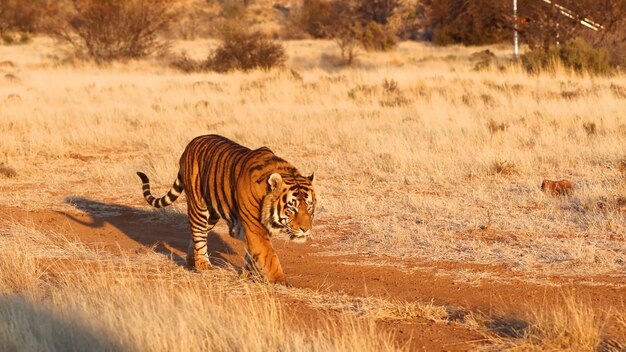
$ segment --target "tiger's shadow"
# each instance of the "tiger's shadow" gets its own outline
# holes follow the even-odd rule
[[[172,258],[179,265],[187,267],[185,255],[180,255],[176,252],[186,253],[190,238],[190,231],[186,214],[172,211],[162,210],[148,211],[117,204],[101,202],[79,196],[71,196],[64,199],[66,203],[87,214],[91,217],[91,222],[85,221],[67,213],[61,213],[68,219],[78,224],[95,229],[101,228],[107,223],[113,226],[130,238],[148,248],[152,248],[157,252]],[[211,264],[220,267],[234,268],[239,271],[241,270],[238,266],[228,260],[224,255],[236,253],[232,247],[222,239],[216,231],[209,231],[207,241],[208,251]]]

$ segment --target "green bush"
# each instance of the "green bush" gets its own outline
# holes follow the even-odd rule
[[[559,62],[565,67],[580,73],[585,72],[593,74],[607,74],[612,70],[611,65],[610,56],[607,50],[594,48],[582,39],[576,39],[558,47],[542,48],[536,48],[521,56],[523,66],[528,72],[536,73],[545,70],[553,70],[556,63]]]
[[[268,70],[275,67],[283,65],[286,60],[286,54],[282,45],[269,39],[261,33],[257,32],[251,33],[237,32],[235,33],[228,33],[222,40],[222,42],[209,58],[207,62],[207,67],[218,72],[226,72],[234,70],[248,71],[254,69],[259,69]]]

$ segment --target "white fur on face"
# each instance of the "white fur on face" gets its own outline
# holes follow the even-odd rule
[[[269,175],[268,182],[271,191],[267,199],[263,201],[262,220],[271,237],[285,238],[299,243],[305,242],[311,234],[310,223],[312,221],[314,209],[314,195],[313,190],[306,190],[307,187],[298,187],[290,191],[286,190],[288,186],[283,184],[282,177],[277,173]],[[297,224],[293,224],[294,218],[308,223]],[[279,210],[278,204],[281,205]]]

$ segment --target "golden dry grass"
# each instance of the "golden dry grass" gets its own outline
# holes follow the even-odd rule
[[[16,66],[0,68],[0,165],[13,173],[0,172],[1,205],[77,212],[68,195],[145,208],[135,170],[147,171],[160,193],[172,184],[181,150],[192,137],[208,133],[220,133],[252,148],[266,145],[306,173],[315,172],[319,198],[317,236],[334,239],[330,252],[501,265],[518,280],[531,282],[550,275],[583,279],[601,276],[623,279],[626,262],[626,178],[620,168],[626,157],[626,123],[624,116],[626,76],[594,77],[560,72],[530,76],[516,66],[475,71],[469,57],[476,48],[433,48],[422,44],[403,43],[391,54],[365,54],[355,68],[334,68],[324,54],[337,52],[332,42],[288,41],[289,65],[301,78],[287,70],[246,74],[178,73],[156,59],[100,67],[79,63],[70,66],[53,59],[59,49],[54,42],[39,38],[28,46],[0,47],[0,61],[11,60]],[[10,246],[0,256],[4,269],[0,277],[6,300],[2,309],[20,322],[0,327],[0,341],[9,341],[5,348],[41,343],[37,348],[52,350],[87,343],[102,349],[166,350],[182,341],[199,340],[204,349],[245,350],[257,345],[272,350],[349,350],[351,346],[372,346],[373,350],[395,349],[389,336],[378,337],[370,321],[354,320],[353,313],[373,319],[395,317],[426,317],[435,321],[451,319],[443,306],[397,302],[320,297],[314,292],[289,291],[290,297],[325,303],[325,309],[360,306],[369,313],[352,312],[338,321],[307,330],[292,329],[271,289],[237,281],[229,272],[211,273],[211,281],[151,257],[140,263],[89,252],[69,240],[52,246],[52,258],[79,257],[77,270],[64,273],[61,262],[36,259],[48,250],[29,244],[31,228],[21,229],[5,225],[1,246]],[[530,349],[564,341],[557,333],[560,313],[535,316],[542,338],[529,337]],[[571,197],[552,198],[539,191],[542,179],[572,179],[575,189]],[[582,334],[570,343],[585,349],[597,343],[596,322],[592,315],[581,324]],[[212,42],[198,41],[176,44],[196,58],[205,55]],[[584,306],[564,304],[565,325],[577,325],[576,315],[587,317]],[[181,202],[168,211],[155,213],[157,220],[185,210]],[[257,332],[252,324],[237,328],[242,320],[249,324],[268,321],[268,330]],[[482,330],[485,324],[470,315],[462,323]],[[45,327],[63,323],[69,327],[60,335]],[[502,58],[509,48],[490,48]],[[138,293],[156,292],[148,302]],[[198,314],[191,315],[197,302],[201,302]]]
[[[311,329],[297,319],[287,318],[273,288],[237,279],[236,273],[225,270],[214,270],[202,276],[183,269],[161,256],[153,253],[135,257],[115,256],[91,249],[70,240],[62,233],[35,229],[31,224],[3,223],[0,235],[0,266],[3,270],[0,276],[0,288],[3,294],[0,300],[0,347],[3,351],[17,350],[58,351],[83,350],[86,346],[95,351],[165,351],[180,350],[251,351],[281,350],[288,351],[352,351],[355,347],[368,351],[398,350],[389,334],[377,330],[372,319],[356,319],[350,314],[328,315]]]
[[[520,339],[494,339],[496,349],[504,349],[512,351],[596,351],[600,350],[617,351],[622,347],[615,340],[604,340],[602,334],[608,315],[599,313],[587,302],[577,297],[575,293],[564,294],[557,303],[547,304],[531,310],[529,319],[532,323],[515,333],[520,335]]]
[[[271,350],[302,351],[384,351],[406,349],[393,343],[393,336],[378,329],[374,322],[381,319],[402,320],[425,318],[438,323],[457,324],[483,332],[487,350],[564,350],[593,351],[603,342],[602,325],[609,314],[600,315],[592,308],[571,294],[564,295],[560,303],[529,309],[529,324],[511,336],[495,334],[500,325],[510,330],[512,325],[507,325],[483,315],[428,303],[398,302],[377,298],[364,298],[292,288],[273,287],[238,279],[234,271],[216,269],[204,274],[189,272],[162,256],[152,252],[131,256],[115,255],[88,247],[69,238],[71,234],[37,227],[27,222],[12,221],[2,223],[0,234],[0,266],[4,269],[0,278],[1,297],[0,302],[0,349],[5,350],[21,350],[25,348],[42,351],[79,350],[86,346],[95,351],[121,350],[162,351],[189,349],[224,351]],[[285,312],[281,298],[324,312],[312,327]],[[624,319],[618,314],[618,324]]]
[[[355,69],[338,69],[321,62],[322,53],[335,50],[332,42],[288,41],[289,65],[304,78],[300,81],[288,71],[221,74],[181,74],[149,60],[101,68],[90,66],[54,66],[46,55],[56,53],[50,42],[38,40],[30,47],[0,48],[2,59],[12,59],[19,67],[10,71],[21,78],[21,83],[0,82],[2,105],[0,160],[16,174],[4,180],[6,187],[38,186],[38,192],[14,192],[3,197],[3,203],[30,208],[64,206],[58,191],[135,205],[143,201],[136,194],[135,170],[145,170],[158,185],[169,186],[176,172],[178,158],[188,140],[200,134],[219,133],[251,147],[266,145],[304,171],[317,173],[320,196],[320,219],[348,218],[352,236],[337,242],[339,251],[345,245],[357,251],[442,259],[461,259],[474,262],[503,264],[517,270],[567,274],[609,274],[624,271],[626,183],[619,167],[626,143],[626,124],[623,119],[624,99],[610,87],[626,87],[624,75],[602,78],[561,73],[530,76],[517,67],[474,72],[468,57],[473,49],[459,48],[436,49],[421,44],[405,43],[389,55],[368,54]],[[576,185],[573,197],[553,198],[540,193],[539,185],[544,178],[559,179],[567,176]],[[498,233],[500,240],[483,239],[479,230],[488,225]],[[178,45],[203,51],[209,43],[189,42]],[[589,122],[598,127],[592,135],[583,127]],[[21,96],[21,101],[3,99],[12,94]],[[333,235],[320,226],[320,235]]]

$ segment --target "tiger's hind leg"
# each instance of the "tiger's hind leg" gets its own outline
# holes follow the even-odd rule
[[[218,221],[219,217],[215,212],[208,209],[204,201],[196,202],[188,196],[188,218],[192,234],[192,238],[189,245],[187,253],[187,263],[189,267],[193,267],[198,271],[206,270],[211,266],[208,255],[208,245],[207,241],[208,233],[215,225]]]

